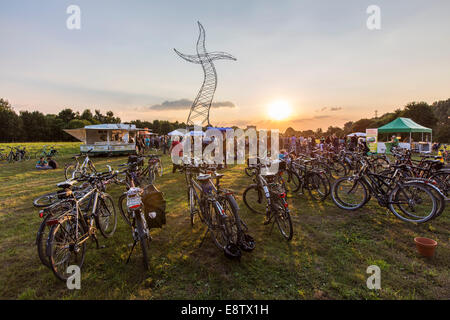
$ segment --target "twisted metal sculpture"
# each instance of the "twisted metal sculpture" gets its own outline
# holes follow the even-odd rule
[[[187,125],[204,125],[205,123],[209,126],[211,126],[209,120],[209,115],[212,102],[217,85],[217,75],[213,61],[223,59],[233,60],[236,61],[236,58],[229,54],[224,52],[207,52],[205,45],[205,31],[200,22],[198,22],[199,30],[199,36],[197,42],[197,55],[190,55],[184,54],[174,49],[177,54],[186,61],[198,64],[201,64],[204,72],[204,78],[203,83],[191,107],[187,122]]]

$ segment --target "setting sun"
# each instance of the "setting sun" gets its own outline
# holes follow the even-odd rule
[[[272,103],[271,103],[268,108],[268,113],[269,117],[273,120],[282,120],[286,119],[291,115],[292,109],[289,103],[285,101],[276,101]]]

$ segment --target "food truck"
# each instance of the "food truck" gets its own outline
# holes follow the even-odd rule
[[[132,124],[100,124],[96,125],[90,125],[77,129],[65,129],[64,131],[84,143],[79,147],[82,153],[90,151],[94,154],[105,154],[109,155],[116,154],[134,154],[137,152],[136,143],[136,137],[138,132],[145,129],[136,128],[136,126]]]

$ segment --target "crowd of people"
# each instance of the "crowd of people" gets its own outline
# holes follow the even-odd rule
[[[290,153],[294,152],[298,154],[303,153],[307,154],[316,149],[320,149],[321,151],[328,150],[332,150],[337,151],[345,148],[352,151],[359,149],[368,152],[369,150],[365,142],[365,138],[354,135],[349,137],[343,136],[338,136],[334,134],[326,137],[322,136],[319,140],[312,136],[307,137],[294,135],[290,136],[286,136],[284,135],[280,137],[280,149],[283,149]]]
[[[136,144],[138,151],[138,153],[144,153],[149,151],[153,149],[156,150],[162,150],[163,154],[166,154],[170,148],[172,143],[171,138],[170,136],[164,135],[143,135],[137,137]]]

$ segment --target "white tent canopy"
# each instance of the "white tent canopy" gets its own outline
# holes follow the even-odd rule
[[[173,131],[168,133],[169,136],[184,136],[186,135],[186,131],[183,129],[177,129]],[[202,131],[190,131],[189,134],[191,136],[203,136],[206,134]]]
[[[349,137],[354,136],[361,137],[365,137],[366,135],[366,133],[360,132],[354,132],[356,133],[351,133],[346,136]]]
[[[179,130],[181,129],[177,129],[173,131],[168,133],[169,136],[184,136],[185,133],[181,131]]]

